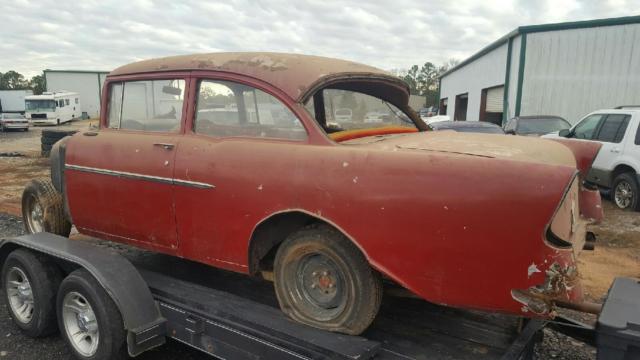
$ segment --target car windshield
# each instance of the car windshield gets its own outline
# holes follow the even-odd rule
[[[26,100],[25,103],[25,107],[27,111],[35,112],[36,111],[47,111],[51,112],[55,111],[55,107],[56,103],[54,100]]]
[[[386,127],[400,127],[413,129],[417,129],[416,125],[407,115],[398,108],[390,103],[379,98],[362,93],[347,90],[331,89],[324,89],[322,93],[324,101],[327,126],[327,132],[336,133],[352,130],[362,130]],[[311,114],[315,116],[313,97],[304,106]]]
[[[570,124],[566,121],[560,118],[520,118],[518,126],[517,132],[521,134],[544,134],[558,131],[570,128]]]

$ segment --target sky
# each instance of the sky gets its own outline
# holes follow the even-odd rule
[[[226,51],[268,51],[302,53],[346,59],[372,65],[386,70],[403,69],[429,61],[439,65],[452,58],[462,60],[519,26],[635,15],[640,15],[640,0],[603,0],[599,1],[555,0],[485,0],[481,1],[463,0],[354,0],[332,1],[273,0],[265,1],[233,0],[218,1],[82,0],[71,1],[57,0],[0,0],[0,72],[15,70],[29,77],[39,74],[45,69],[111,70],[120,65],[143,59],[181,54]]]

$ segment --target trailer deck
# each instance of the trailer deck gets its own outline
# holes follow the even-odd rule
[[[163,255],[135,251],[124,253],[139,271],[159,304],[163,316],[169,320],[168,336],[222,358],[254,359],[256,354],[263,354],[264,358],[293,358],[372,359],[526,359],[532,356],[534,343],[539,337],[539,331],[544,325],[544,321],[530,321],[526,327],[519,317],[460,310],[434,305],[417,299],[385,296],[380,313],[373,325],[360,337],[331,333],[301,325],[289,319],[280,311],[270,282]],[[166,269],[171,269],[171,275],[166,275]]]

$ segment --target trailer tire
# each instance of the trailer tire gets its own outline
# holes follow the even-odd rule
[[[121,314],[112,299],[94,277],[86,269],[80,269],[71,273],[63,280],[57,295],[57,304],[58,324],[60,331],[71,350],[78,359],[105,360],[127,358],[126,335]]]
[[[299,322],[322,329],[354,335],[361,334],[371,324],[378,312],[382,297],[382,281],[379,273],[372,269],[365,257],[357,247],[339,231],[327,225],[311,225],[289,236],[278,249],[274,265],[274,284],[278,301],[283,312]]]
[[[23,191],[22,200],[22,212],[25,228],[28,233],[47,232],[53,233],[61,236],[68,237],[71,230],[71,224],[65,215],[64,209],[63,196],[54,187],[50,179],[34,179],[29,182]]]
[[[16,249],[8,255],[2,269],[2,282],[4,286],[4,298],[14,323],[27,335],[31,337],[40,337],[49,335],[57,332],[56,315],[56,294],[62,279],[62,274],[60,270],[47,256],[24,249]],[[26,306],[21,314],[16,313],[22,306]]]

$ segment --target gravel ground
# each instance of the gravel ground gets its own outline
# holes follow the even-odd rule
[[[53,360],[74,359],[63,341],[58,335],[40,339],[32,339],[24,336],[14,324],[9,315],[4,301],[0,301],[0,359],[38,360],[43,359]],[[596,355],[594,348],[579,342],[549,329],[545,329],[543,342],[536,345],[536,359],[585,360],[595,359]],[[146,353],[135,359],[147,360],[182,359],[186,360],[211,359],[206,355],[169,339],[167,344],[159,349]],[[21,219],[13,216],[0,213],[0,238],[20,235],[24,233]],[[593,319],[581,318],[580,320],[587,322]],[[5,295],[0,292],[0,297]]]

